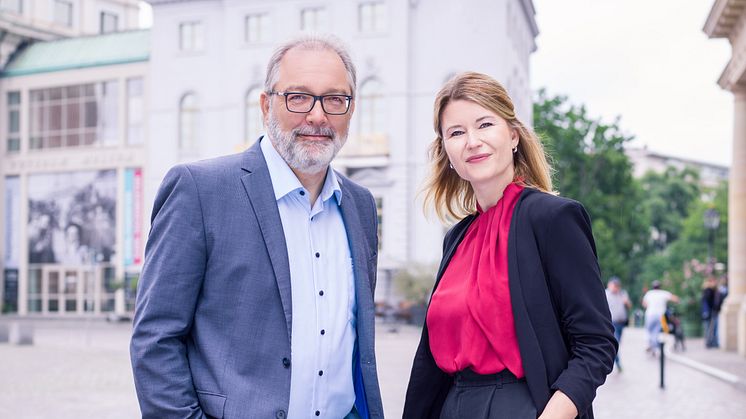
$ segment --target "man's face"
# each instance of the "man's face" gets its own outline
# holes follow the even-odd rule
[[[294,113],[287,110],[284,96],[269,95],[264,91],[260,98],[266,128],[275,148],[293,170],[305,173],[314,174],[325,170],[347,139],[350,121],[354,108],[354,99],[349,110],[345,115],[327,115],[318,100],[309,113]],[[338,55],[330,50],[304,50],[296,48],[288,51],[279,64],[279,77],[272,91],[277,92],[298,92],[316,95],[340,94],[353,95],[344,65]]]

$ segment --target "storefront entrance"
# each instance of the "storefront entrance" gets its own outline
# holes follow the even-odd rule
[[[115,293],[117,286],[114,276],[114,267],[108,264],[100,264],[95,266],[30,265],[29,274],[28,303],[28,313],[53,316],[80,315],[86,315],[113,312],[115,305]]]

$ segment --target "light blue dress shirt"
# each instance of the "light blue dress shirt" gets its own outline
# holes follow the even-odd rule
[[[291,281],[292,311],[291,346],[291,379],[289,419],[325,418],[332,419],[344,418],[352,409],[355,401],[352,372],[353,352],[356,336],[356,301],[350,249],[340,208],[342,193],[335,172],[329,167],[320,195],[312,205],[309,201],[309,194],[283,159],[274,148],[268,138],[264,136],[260,145],[268,167],[279,211],[288,252]]]

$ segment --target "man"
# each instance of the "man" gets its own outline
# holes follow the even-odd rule
[[[628,312],[631,308],[631,304],[627,292],[621,288],[621,282],[619,278],[615,276],[608,281],[605,292],[611,315],[611,318],[614,329],[614,335],[620,345],[623,330],[628,321]],[[618,350],[615,361],[618,372],[622,372],[622,367],[619,359]]]
[[[655,280],[651,283],[652,289],[646,292],[642,301],[642,305],[645,309],[645,326],[648,333],[648,347],[646,350],[654,356],[657,352],[659,335],[661,330],[661,317],[665,314],[668,301],[679,303],[679,297],[668,291],[661,289],[661,284],[659,280]]]
[[[156,197],[137,301],[130,355],[143,418],[383,418],[374,352],[374,293],[377,252],[376,205],[370,193],[329,168],[329,164],[346,140],[354,107],[355,69],[346,50],[333,38],[304,37],[281,46],[270,59],[261,103],[267,134],[243,154],[177,166],[167,174]]]

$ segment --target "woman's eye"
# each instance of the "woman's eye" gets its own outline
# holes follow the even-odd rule
[[[480,129],[485,128],[486,128],[490,127],[494,125],[492,122],[482,122],[479,127]]]
[[[459,130],[456,130],[451,132],[450,137],[453,137],[463,135],[464,132]]]

